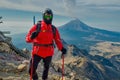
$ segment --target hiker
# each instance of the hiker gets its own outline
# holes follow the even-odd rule
[[[62,55],[66,54],[66,49],[64,48],[60,38],[60,35],[57,28],[56,27],[52,25],[53,15],[53,13],[51,9],[47,8],[43,13],[43,20],[34,25],[30,30],[26,37],[26,41],[27,43],[31,43],[33,44],[32,53],[32,57],[30,61],[29,73],[33,80],[38,80],[38,76],[36,70],[41,59],[43,59],[44,64],[44,68],[42,78],[43,80],[47,80],[48,76],[49,66],[51,62],[53,54],[54,54],[54,42],[57,46],[57,48],[62,52],[61,56]]]

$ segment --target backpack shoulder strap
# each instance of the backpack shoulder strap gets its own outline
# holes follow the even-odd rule
[[[36,31],[39,33],[41,30],[41,21],[38,21],[36,27]]]
[[[41,21],[38,21],[37,25],[36,26],[36,30],[38,34],[41,30]],[[53,24],[51,27],[52,27],[52,31],[55,38],[56,32],[56,28]]]
[[[52,27],[52,31],[55,38],[56,32],[56,28],[53,24]]]
[[[52,27],[53,36],[55,39],[56,35],[56,27],[54,25],[51,25]],[[53,40],[53,45],[55,49],[56,47],[55,42]]]

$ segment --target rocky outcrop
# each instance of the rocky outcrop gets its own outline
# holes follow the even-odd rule
[[[111,57],[116,55],[120,55],[120,42],[102,42],[98,43],[94,46],[91,47],[90,52],[91,55],[97,55],[102,56],[106,58],[111,58]]]
[[[11,37],[8,37],[6,36],[0,31],[0,45],[2,49],[4,49],[4,50],[9,50],[4,48],[4,46],[6,47],[6,46],[9,46],[9,49],[15,52],[17,54],[26,58],[29,58],[29,56],[28,55],[24,54],[24,52],[13,45],[11,41]],[[5,44],[5,45],[4,45]]]
[[[113,77],[114,80],[120,80],[118,78],[120,74],[120,43],[118,42],[101,42],[92,47],[91,48],[90,54],[94,56],[94,57],[91,58],[100,63],[101,63],[104,68],[101,69],[107,70],[103,72],[105,73],[103,74],[108,74],[104,76],[104,77],[108,79],[109,78]]]
[[[74,45],[68,45],[68,52],[65,58],[65,76],[66,76],[71,79],[74,80],[76,79],[81,80],[110,80],[114,79],[115,80],[119,80],[120,76],[119,66],[120,66],[119,62],[119,58],[117,55],[117,57],[115,56],[109,59],[106,58],[98,55],[94,56],[91,55],[86,52],[86,50],[82,50],[78,48]],[[52,66],[53,66],[53,67],[56,72],[60,72],[62,71],[61,68],[61,62],[62,62],[59,58],[59,60],[54,62]]]
[[[11,42],[11,37],[5,36],[4,33],[0,31],[0,43],[2,41]]]

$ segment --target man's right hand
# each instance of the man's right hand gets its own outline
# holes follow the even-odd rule
[[[32,39],[33,39],[37,37],[38,34],[35,30],[33,33],[32,31],[31,38]]]
[[[61,59],[63,55],[64,56],[67,52],[66,48],[63,47],[61,51],[62,52]]]

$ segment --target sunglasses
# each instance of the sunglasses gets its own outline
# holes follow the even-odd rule
[[[47,18],[52,19],[52,15],[45,14],[44,17],[45,19],[49,19]]]

